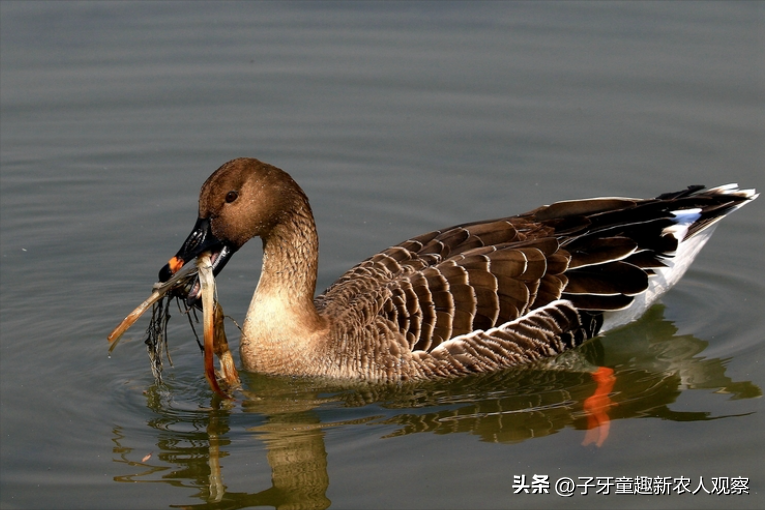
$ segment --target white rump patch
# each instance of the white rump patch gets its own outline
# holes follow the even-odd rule
[[[712,235],[716,228],[717,221],[712,222],[703,230],[689,238],[685,237],[691,225],[701,217],[699,208],[672,211],[678,223],[664,229],[664,233],[668,233],[674,236],[679,242],[677,250],[669,257],[661,257],[667,267],[655,268],[655,274],[649,276],[649,288],[644,292],[635,296],[634,300],[626,309],[617,311],[604,313],[604,322],[601,329],[602,333],[628,323],[639,318],[651,306],[679,281],[688,269],[700,251]],[[725,215],[716,219],[722,219]]]
[[[672,234],[678,241],[682,242],[686,237],[688,230],[693,223],[700,219],[701,215],[701,208],[694,208],[692,209],[687,209],[671,211],[671,213],[675,218],[675,224],[665,228],[663,231],[664,234]]]

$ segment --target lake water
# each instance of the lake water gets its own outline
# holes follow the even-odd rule
[[[338,388],[323,383],[243,374],[247,395],[228,403],[214,397],[203,378],[202,357],[186,321],[178,312],[171,322],[170,345],[174,366],[164,368],[165,384],[155,385],[143,341],[148,319],[140,320],[110,357],[105,335],[149,293],[160,267],[177,251],[195,221],[198,188],[211,172],[233,157],[254,156],[289,171],[311,197],[322,243],[319,288],[324,288],[354,263],[407,237],[457,223],[519,213],[556,200],[610,195],[648,197],[697,183],[715,185],[730,182],[765,190],[765,3],[675,3],[501,3],[260,3],[4,2],[0,3],[0,199],[0,425],[0,508],[22,508],[503,508],[762,508],[765,504],[764,436],[765,332],[765,198],[726,218],[683,281],[639,322],[589,343],[572,356],[583,362],[615,369],[610,435],[602,446],[584,445],[588,422],[582,403],[596,388],[589,374],[535,366],[482,378],[387,388]],[[260,272],[260,243],[253,242],[238,253],[218,279],[220,301],[240,323]],[[645,492],[644,480],[687,478],[693,495],[672,487],[664,495],[596,493],[621,476],[624,490]],[[549,493],[515,492],[536,475],[547,476]],[[556,485],[567,477],[580,486],[570,498],[556,495]],[[721,494],[744,483],[745,494]],[[233,348],[239,333],[228,323]],[[664,487],[652,481],[647,492]]]

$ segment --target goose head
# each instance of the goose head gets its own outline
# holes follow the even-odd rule
[[[237,250],[253,237],[261,237],[265,242],[300,210],[310,211],[306,196],[297,184],[286,172],[253,158],[240,158],[225,163],[206,180],[200,191],[198,217],[192,230],[180,249],[159,272],[159,281],[165,282],[186,264],[206,251],[210,251],[214,276],[219,273]],[[195,283],[186,299],[188,305],[199,304],[199,285]]]

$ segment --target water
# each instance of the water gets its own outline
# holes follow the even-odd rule
[[[175,367],[165,367],[165,385],[153,385],[140,321],[109,358],[105,336],[147,294],[159,268],[174,254],[194,223],[199,185],[220,164],[239,155],[257,157],[291,172],[311,198],[322,242],[319,287],[324,288],[356,261],[413,235],[461,222],[520,212],[560,199],[610,195],[652,196],[696,183],[715,185],[731,181],[765,190],[763,110],[765,9],[761,3],[132,3],[0,2],[1,201],[0,292],[1,508],[235,508],[261,506],[308,508],[462,508],[557,507],[762,508],[764,346],[763,198],[725,220],[680,285],[638,323],[597,340],[572,355],[575,362],[610,366],[616,371],[610,434],[602,447],[583,446],[588,422],[581,404],[596,387],[588,374],[532,367],[483,378],[387,388],[357,388],[244,374],[247,398],[225,403],[213,397],[202,376],[202,359],[184,318],[175,313],[169,338]],[[557,496],[556,479],[587,477],[687,477],[711,490],[714,478],[748,477],[749,495],[620,495]],[[239,252],[217,280],[225,310],[241,322],[259,273],[259,242]],[[548,475],[550,494],[514,494],[514,476]]]

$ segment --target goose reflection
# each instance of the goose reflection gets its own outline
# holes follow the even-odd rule
[[[761,389],[748,381],[733,381],[726,375],[725,360],[699,356],[709,343],[690,335],[678,335],[674,325],[663,318],[664,306],[656,305],[636,324],[550,360],[495,374],[448,381],[382,386],[338,386],[315,380],[280,378],[252,374],[244,378],[244,399],[237,404],[213,396],[211,408],[192,413],[176,411],[167,390],[156,386],[147,392],[148,406],[156,415],[147,424],[156,432],[158,453],[144,462],[126,445],[130,435],[123,429],[114,429],[114,461],[126,464],[128,473],[114,478],[117,482],[169,484],[194,490],[199,503],[177,507],[230,509],[263,506],[285,509],[327,508],[332,504],[326,495],[330,483],[324,437],[327,429],[337,427],[361,427],[372,424],[391,428],[383,439],[418,433],[468,433],[482,441],[496,443],[515,443],[554,434],[568,427],[583,431],[583,444],[598,440],[591,435],[593,413],[587,409],[587,402],[599,386],[591,374],[595,366],[612,367],[615,378],[605,397],[608,404],[602,411],[618,426],[618,419],[654,417],[677,421],[698,421],[731,418],[737,415],[715,416],[706,410],[676,411],[670,407],[684,390],[703,389],[729,394],[731,399],[744,399],[762,396]],[[262,486],[262,459],[252,459],[253,452],[232,443],[231,436],[241,432],[242,423],[247,434],[262,441],[271,473],[271,486],[262,490],[257,487],[246,487],[247,492],[229,491],[224,479],[226,459],[230,456],[249,455],[254,475]]]

